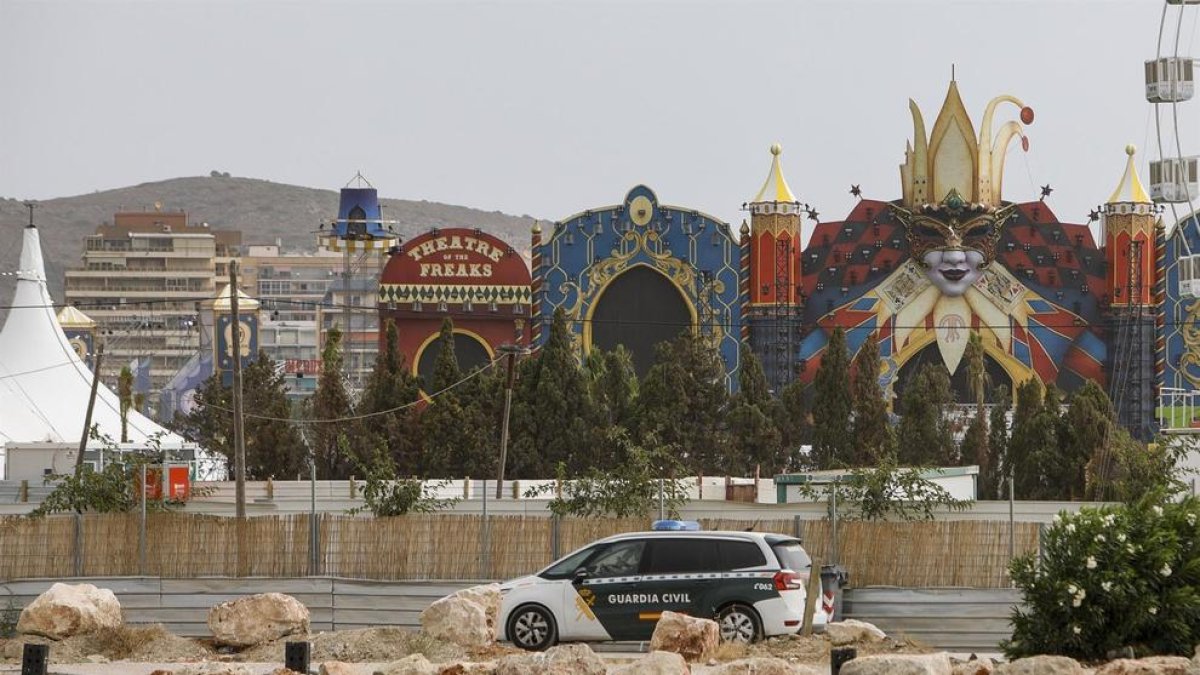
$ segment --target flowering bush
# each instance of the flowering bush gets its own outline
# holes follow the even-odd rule
[[[1189,497],[1174,503],[1151,497],[1132,504],[1083,509],[1079,514],[1060,514],[1044,536],[1041,557],[1030,555],[1014,559],[1010,568],[1013,581],[1022,592],[1024,606],[1013,611],[1013,638],[1002,646],[1010,657],[1052,653],[1083,659],[1103,659],[1109,652],[1131,647],[1139,654],[1192,654],[1200,635],[1200,500]]]

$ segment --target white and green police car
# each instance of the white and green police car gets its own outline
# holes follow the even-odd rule
[[[692,526],[686,531],[654,531],[610,536],[577,550],[534,575],[514,580],[501,585],[503,597],[497,629],[498,638],[530,650],[542,650],[560,641],[648,641],[662,612],[667,610],[717,620],[723,640],[748,642],[765,637],[798,632],[802,626],[807,581],[812,571],[811,560],[798,539],[784,535],[748,532],[698,531],[698,526],[670,521],[664,529]],[[822,626],[829,619],[823,603],[817,602],[813,626]]]

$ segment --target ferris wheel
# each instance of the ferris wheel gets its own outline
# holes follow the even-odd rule
[[[1189,52],[1200,10],[1200,0],[1165,0],[1161,10],[1155,59],[1145,61],[1146,98],[1153,106],[1156,140],[1150,164],[1150,198],[1172,212],[1166,235],[1172,235],[1176,227],[1196,213],[1195,204],[1200,196],[1198,188],[1198,156],[1184,153],[1195,122],[1185,117],[1180,105],[1193,97],[1195,62]],[[1191,248],[1184,240],[1185,249]]]

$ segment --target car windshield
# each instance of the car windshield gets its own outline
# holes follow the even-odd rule
[[[565,578],[571,576],[582,564],[588,557],[596,551],[596,546],[588,546],[569,555],[545,569],[538,575],[544,578]]]
[[[811,559],[799,542],[786,542],[773,545],[772,548],[775,552],[779,560],[782,567],[797,572],[808,570],[812,563]]]

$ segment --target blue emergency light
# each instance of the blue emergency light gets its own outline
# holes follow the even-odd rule
[[[701,529],[700,524],[696,521],[666,520],[657,520],[652,522],[651,531],[698,531]]]

